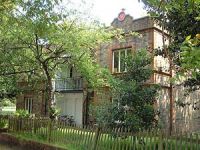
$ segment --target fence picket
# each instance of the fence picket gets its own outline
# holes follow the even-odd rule
[[[193,144],[192,146],[193,140],[193,135],[194,134],[190,133],[190,138],[189,136],[190,140],[190,145],[189,143],[190,147],[190,150],[193,150]]]
[[[101,140],[103,144],[104,142],[103,146],[106,148],[104,149],[108,149],[109,147],[109,141],[108,143],[109,139],[108,134],[105,133],[109,133],[109,130],[107,129],[103,129],[103,126],[102,128],[102,137]]]
[[[112,129],[110,128],[108,128],[108,135],[107,133],[108,139],[108,149],[112,149]]]
[[[196,142],[197,146],[197,150],[199,150],[200,148],[200,138],[198,137],[200,137],[197,133],[196,135],[196,139],[197,143]]]
[[[197,137],[197,149],[200,149],[200,137],[197,133],[196,139]]]
[[[78,144],[81,145],[82,145],[83,141],[83,134],[82,130],[79,130],[79,133],[80,137],[79,135],[79,140]]]
[[[54,143],[67,144],[69,143],[76,146],[81,147],[81,149],[94,150],[143,150],[141,149],[150,150],[185,150],[183,149],[190,150],[196,150],[200,149],[200,144],[199,146],[200,140],[198,134],[188,134],[180,132],[172,136],[164,134],[160,131],[153,130],[145,131],[145,130],[135,133],[126,127],[121,127],[109,128],[103,127],[100,129],[99,127],[95,128],[90,126],[86,127],[70,126],[65,122],[61,121],[52,121],[48,119],[40,118],[22,118],[10,117],[4,118],[0,116],[0,123],[8,123],[8,132],[19,134],[33,134],[36,136],[42,137],[49,142]]]
[[[115,144],[114,139],[116,135],[115,134],[115,130],[117,129],[113,128],[112,131],[111,136],[111,140],[112,150],[116,150],[113,148],[115,148]]]

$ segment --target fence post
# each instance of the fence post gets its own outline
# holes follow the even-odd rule
[[[10,125],[11,127],[10,122],[10,116],[8,116],[8,132],[9,132],[11,128]]]
[[[36,120],[34,116],[33,121],[33,133],[36,134]]]
[[[48,131],[47,135],[47,139],[50,144],[51,141],[51,134],[52,130],[51,132],[52,128],[52,121],[53,120],[49,119],[48,124],[48,130],[46,131]]]
[[[101,127],[97,126],[95,133],[94,141],[92,150],[96,150],[98,141],[100,134],[100,128]]]
[[[21,132],[22,128],[22,118],[20,117],[18,118],[17,119],[17,132]]]
[[[158,134],[161,134],[159,135],[158,146],[158,150],[163,150],[163,135],[162,131]]]

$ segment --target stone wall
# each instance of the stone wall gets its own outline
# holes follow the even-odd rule
[[[175,104],[174,107],[174,130],[178,132],[199,132],[200,130],[200,91],[197,91],[193,92],[186,96],[185,93],[185,88],[182,86],[176,86],[173,93],[174,97]]]

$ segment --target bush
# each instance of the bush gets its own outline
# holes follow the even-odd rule
[[[15,106],[15,101],[16,100],[12,99],[5,98],[0,101],[0,106]]]
[[[5,121],[1,121],[3,122],[0,122],[0,129],[5,128],[7,127],[7,123]]]
[[[50,109],[50,119],[53,120],[57,118],[58,118],[60,112],[59,109],[58,110],[55,106],[51,106]]]
[[[27,110],[19,109],[14,113],[14,116],[21,118],[26,118],[30,117],[30,115]]]
[[[126,58],[124,58],[124,64],[126,64],[127,72],[117,77],[120,81],[118,81],[119,88],[115,88],[116,90],[111,89],[113,97],[112,104],[108,99],[108,103],[104,102],[94,109],[96,113],[97,122],[110,126],[125,126],[129,127],[133,131],[139,131],[139,129],[145,129],[154,128],[158,122],[155,119],[156,113],[153,106],[157,95],[157,91],[159,90],[159,85],[153,84],[149,84],[147,87],[145,84],[150,78],[153,72],[151,65],[152,59],[150,55],[144,50],[140,50]]]

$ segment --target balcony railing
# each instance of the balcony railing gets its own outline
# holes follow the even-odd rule
[[[55,86],[55,91],[61,91],[76,90],[82,90],[83,88],[83,79],[80,77],[77,77],[73,78],[62,78],[56,79],[54,84]]]

